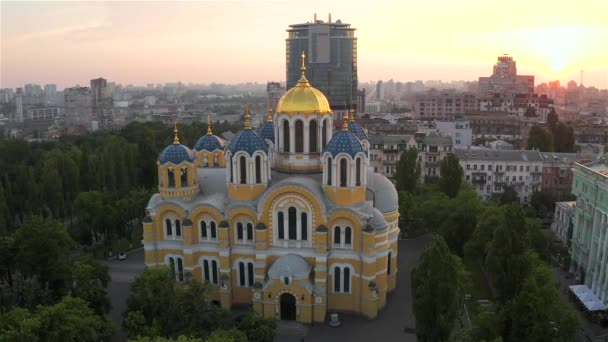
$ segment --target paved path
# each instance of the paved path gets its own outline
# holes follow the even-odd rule
[[[303,341],[325,342],[345,341],[352,342],[368,342],[372,341],[393,342],[416,342],[416,334],[405,334],[404,327],[415,327],[415,319],[413,314],[410,284],[410,274],[413,267],[417,265],[419,257],[430,239],[429,235],[415,239],[399,241],[398,262],[398,285],[396,290],[390,294],[387,300],[387,305],[374,320],[369,320],[357,315],[340,314],[342,326],[334,328],[324,324],[313,325]],[[277,336],[276,342],[302,341],[292,338]]]
[[[126,337],[121,328],[122,320],[122,314],[126,308],[126,302],[130,292],[131,285],[135,278],[144,271],[144,255],[143,248],[128,254],[127,260],[120,261],[115,259],[106,261],[110,269],[111,281],[107,288],[112,304],[112,309],[109,316],[115,323],[117,327],[117,333],[112,340],[118,342],[126,341]]]

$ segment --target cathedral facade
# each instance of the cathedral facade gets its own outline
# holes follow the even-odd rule
[[[150,198],[143,223],[146,267],[169,266],[176,281],[195,279],[210,284],[210,298],[226,309],[236,305],[251,305],[257,314],[284,320],[295,320],[306,323],[326,321],[327,312],[354,312],[373,319],[386,304],[387,294],[396,288],[397,276],[398,202],[397,193],[392,183],[369,166],[369,143],[366,132],[353,118],[345,117],[341,130],[333,131],[333,115],[326,97],[306,81],[303,55],[301,77],[297,84],[283,95],[274,113],[269,110],[267,121],[256,130],[251,127],[249,109],[245,109],[245,128],[228,143],[213,134],[211,127],[192,149],[180,144],[176,128],[174,143],[163,150],[158,159],[159,192]]]

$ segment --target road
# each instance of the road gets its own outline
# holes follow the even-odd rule
[[[122,322],[122,314],[126,308],[126,302],[130,292],[131,285],[135,278],[144,271],[144,249],[140,249],[128,254],[127,260],[120,261],[115,259],[107,261],[110,271],[111,281],[107,288],[107,291],[112,303],[112,309],[109,316],[116,324],[118,331],[113,340],[117,342],[127,341],[126,336],[121,328]]]

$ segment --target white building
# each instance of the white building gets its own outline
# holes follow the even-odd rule
[[[565,244],[569,246],[572,234],[574,213],[575,212],[576,202],[574,201],[569,201],[567,202],[556,202],[553,222],[551,226],[551,229],[560,240]]]
[[[436,121],[435,124],[438,131],[443,134],[448,135],[452,137],[452,143],[454,147],[464,147],[471,146],[473,141],[472,138],[472,129],[468,120],[466,119],[458,119],[454,121]]]
[[[433,133],[416,138],[418,151],[418,157],[421,168],[421,176],[423,180],[426,178],[436,178],[440,177],[440,162],[449,154],[453,152],[452,139],[450,136],[435,134]]]
[[[533,193],[540,190],[543,168],[543,160],[539,151],[480,150],[476,149],[456,149],[455,152],[459,159],[464,171],[465,179],[475,187],[482,200],[489,200],[502,194],[506,187],[512,187],[517,193],[521,204],[528,204]]]
[[[365,113],[368,114],[380,113],[382,108],[382,106],[381,102],[375,101],[370,101],[365,103]]]
[[[59,118],[61,114],[61,107],[44,107],[42,108],[34,108],[29,111],[29,119],[37,121],[38,120],[51,120]]]
[[[64,89],[65,105],[65,120],[68,125],[83,125],[90,129],[92,117],[92,96],[90,88],[86,87],[74,87]]]
[[[370,166],[375,170],[373,171],[391,178],[396,174],[396,167],[400,157],[401,153],[411,147],[417,147],[417,144],[412,135],[378,135],[378,136],[369,136],[370,144],[370,149],[369,153],[370,161]]]

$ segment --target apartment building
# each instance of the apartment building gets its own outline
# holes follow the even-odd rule
[[[393,177],[396,172],[397,163],[399,160],[401,153],[411,147],[418,147],[413,135],[378,135],[369,137],[370,143],[370,164],[374,169],[374,171],[387,177]]]
[[[556,202],[553,222],[551,226],[551,229],[558,238],[565,244],[570,248],[573,228],[573,220],[576,203],[575,201],[569,201],[565,202]]]

